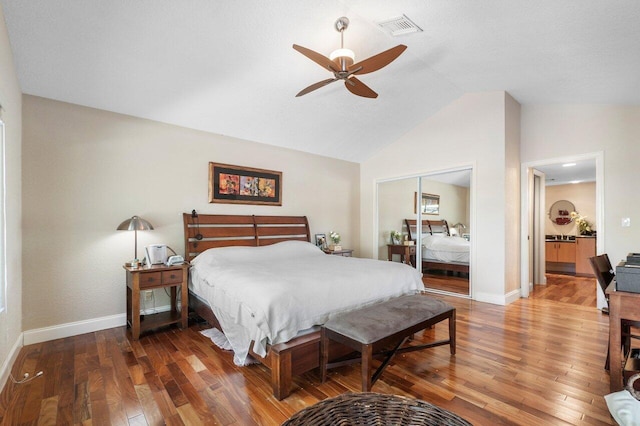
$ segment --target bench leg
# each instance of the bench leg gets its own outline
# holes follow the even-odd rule
[[[373,355],[373,349],[372,345],[368,344],[363,344],[361,352],[361,363],[362,385],[362,392],[370,392],[372,387],[371,372],[371,367]]]
[[[321,381],[323,384],[326,380],[327,373],[328,353],[329,340],[326,334],[326,330],[323,326],[321,330],[320,353],[320,363],[321,377]]]

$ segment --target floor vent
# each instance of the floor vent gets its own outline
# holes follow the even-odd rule
[[[422,32],[423,30],[419,27],[406,16],[402,15],[403,16],[391,19],[377,22],[377,25],[386,32],[392,36],[402,35],[417,32]]]

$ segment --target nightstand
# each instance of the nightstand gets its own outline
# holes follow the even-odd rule
[[[416,254],[416,247],[417,246],[413,245],[388,244],[388,260],[391,261],[394,254],[400,255],[401,261],[407,264],[411,265],[411,256]]]
[[[335,255],[346,257],[352,257],[353,249],[343,249],[339,250],[334,250],[336,251],[328,250],[323,250],[326,254]]]
[[[188,324],[188,264],[167,266],[161,265],[146,266],[135,268],[125,266],[127,287],[127,323],[131,327],[132,340],[138,340],[141,332],[152,329],[172,324],[177,324],[184,329]],[[171,300],[171,311],[145,315],[144,320],[140,321],[140,303],[141,291],[151,290],[161,288],[170,288]],[[177,301],[178,287],[180,287],[180,294],[181,306],[178,310]]]

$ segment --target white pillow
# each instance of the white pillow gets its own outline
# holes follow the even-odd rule
[[[215,264],[226,264],[252,261],[263,261],[278,258],[295,258],[310,255],[326,255],[316,246],[308,242],[289,240],[266,246],[256,247],[236,246],[222,247],[209,249],[195,257],[191,262],[192,266],[200,263]]]
[[[604,396],[608,408],[615,421],[621,426],[640,426],[640,401],[636,400],[626,389],[621,391],[612,393]]]

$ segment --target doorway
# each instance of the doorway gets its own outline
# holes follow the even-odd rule
[[[576,266],[578,276],[590,273],[590,266],[584,255],[575,259],[553,258],[553,253],[546,253],[561,244],[574,247],[579,243],[595,243],[595,253],[604,253],[603,196],[603,154],[599,152],[577,156],[559,158],[522,164],[522,178],[522,258],[521,297],[528,297],[534,285],[543,285],[547,283],[545,265],[567,269],[559,271],[576,277]],[[550,198],[570,198],[572,185],[584,184],[586,188],[588,181],[594,189],[595,195],[591,208],[576,186],[576,206],[572,209],[561,209],[557,212],[552,212],[547,204]],[[580,216],[586,216],[597,236],[590,241],[583,239],[574,218],[576,214]],[[596,286],[597,307],[601,308],[607,304],[601,290]],[[568,248],[561,245],[562,250]],[[550,196],[546,195],[548,188]]]

